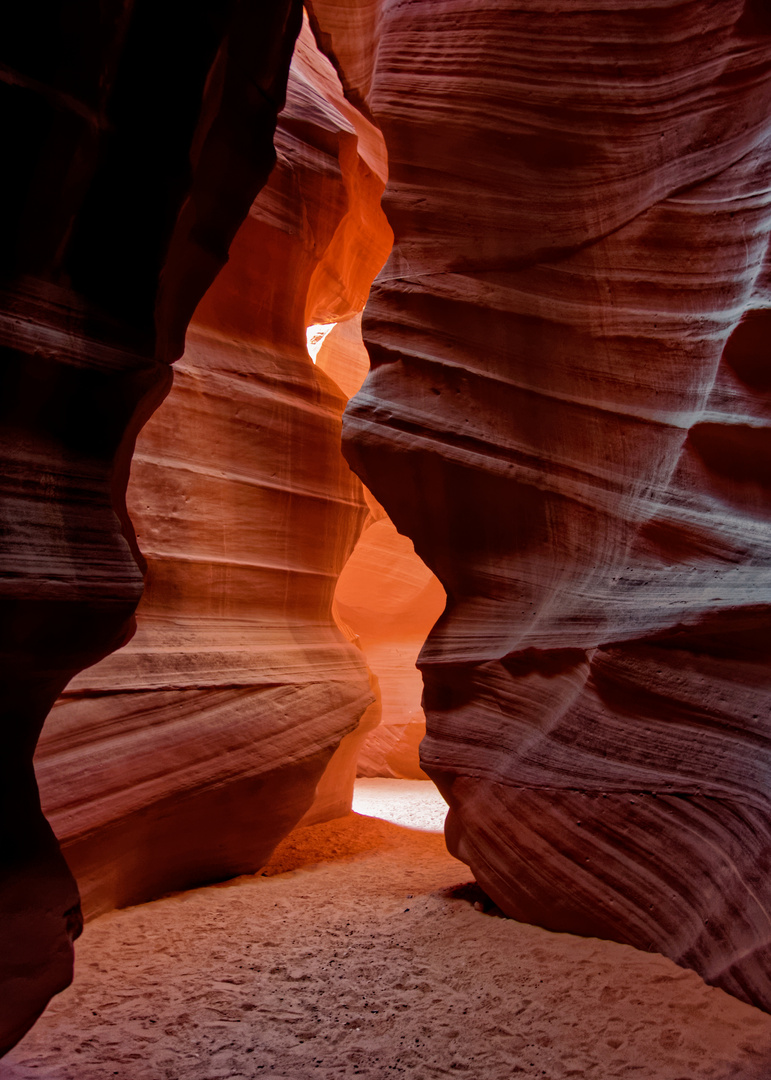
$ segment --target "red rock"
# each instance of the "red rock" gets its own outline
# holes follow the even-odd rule
[[[427,779],[418,764],[418,747],[425,733],[425,720],[421,706],[422,679],[415,665],[422,643],[444,608],[445,595],[437,580],[415,553],[411,541],[397,533],[391,521],[385,516],[368,524],[341,574],[336,593],[336,610],[340,618],[355,631],[368,665],[379,681],[382,722],[369,734],[359,753],[358,772],[359,776],[382,776],[409,779]]]
[[[360,312],[354,318],[337,323],[327,329],[316,356],[316,364],[322,370],[336,383],[347,399],[351,398],[360,388],[369,370],[369,357],[363,343]]]
[[[381,505],[365,490],[370,512],[358,541],[337,582],[334,610],[338,623],[363,651],[367,664],[376,678],[381,718],[357,750],[357,775],[427,780],[419,765],[419,744],[425,733],[425,720],[421,706],[422,681],[416,666],[417,656],[428,633],[444,608],[445,594],[434,575],[417,556],[409,538],[399,535]],[[337,324],[324,340],[316,361],[350,397],[360,388],[370,365],[361,337],[361,318]]]
[[[313,20],[352,97],[369,110],[387,138],[390,178],[383,203],[395,233],[395,248],[371,295],[362,325],[374,369],[346,413],[345,450],[353,466],[448,591],[448,606],[422,652],[428,732],[421,760],[450,802],[447,839],[505,911],[554,929],[601,935],[662,952],[744,999],[771,1009],[768,759],[769,707],[768,381],[759,349],[767,297],[763,270],[769,236],[771,40],[760,4],[531,3],[514,12],[508,3],[425,2],[409,5],[312,0]]]
[[[346,398],[307,355],[305,323],[350,316],[363,304],[370,281],[388,253],[391,237],[379,204],[385,177],[372,127],[344,101],[335,74],[305,29],[298,42],[276,139],[279,164],[235,238],[226,266],[197,309],[171,393],[137,438],[127,502],[147,568],[146,590],[137,614],[138,631],[130,644],[73,680],[47,722],[35,759],[43,804],[80,886],[86,916],[198,883],[253,871],[266,862],[274,846],[304,814],[309,821],[349,809],[358,739],[348,740],[332,766],[317,804],[308,814],[321,776],[341,740],[356,727],[373,698],[362,652],[345,642],[330,615],[336,580],[358,537],[366,512],[362,489],[340,455],[340,418]]]
[[[4,118],[0,253],[0,447],[3,505],[0,572],[0,701],[5,733],[0,765],[0,1000],[0,1053],[18,1039],[71,975],[73,937],[79,925],[77,890],[40,811],[31,758],[46,713],[73,674],[117,648],[129,635],[143,584],[124,496],[134,438],[170,385],[167,361],[176,359],[188,316],[223,260],[228,243],[273,164],[272,137],[301,10],[295,0],[275,0],[258,6],[202,5],[180,17],[176,10],[102,5],[82,21],[73,10],[41,19],[38,6],[14,5],[2,14],[0,105]],[[205,198],[214,166],[226,174],[230,198]]]
[[[663,952],[746,1000],[770,1009],[768,739],[768,385],[766,355],[771,24],[759,0],[575,3],[432,0],[400,5],[369,0],[312,0],[318,38],[335,57],[348,93],[384,130],[391,170],[385,204],[397,245],[372,295],[363,327],[374,370],[348,412],[348,457],[448,592],[448,606],[422,653],[428,725],[422,760],[451,803],[447,837],[502,909],[556,929],[599,934]],[[302,355],[304,326],[348,318],[364,300],[354,261],[368,250],[382,156],[351,106],[330,105],[320,65],[297,87],[279,174],[259,213],[248,211],[274,160],[270,146],[300,6],[288,2],[199,6],[182,17],[152,8],[103,8],[90,24],[37,18],[35,5],[3,15],[1,106],[12,120],[4,134],[0,415],[3,421],[2,706],[9,730],[1,763],[3,879],[0,883],[3,997],[14,1005],[0,1020],[0,1050],[18,1038],[68,976],[78,917],[75,887],[40,813],[30,760],[46,712],[72,675],[126,641],[141,588],[136,541],[122,500],[135,436],[164,393],[190,317],[248,213],[228,267],[201,306],[178,384],[180,415],[192,419],[186,458],[165,473],[187,547],[175,547],[159,514],[145,511],[144,538],[158,541],[159,585],[143,635],[133,646],[151,710],[134,718],[136,760],[119,751],[132,745],[123,712],[138,675],[120,669],[127,652],[73,686],[40,750],[51,803],[99,906],[201,876],[203,859],[173,834],[196,829],[213,844],[216,815],[270,803],[272,836],[303,814],[325,761],[368,697],[361,660],[338,639],[328,615],[332,584],[362,506],[340,471],[312,487],[342,399]],[[217,420],[200,403],[218,394],[239,411],[233,385],[247,357],[269,382],[276,430],[298,430],[302,414],[315,432],[285,463],[275,517],[258,529],[281,550],[281,528],[301,539],[277,564],[315,579],[311,596],[288,583],[277,626],[276,684],[319,705],[306,663],[286,672],[287,645],[328,660],[334,723],[280,726],[280,691],[270,695],[269,746],[252,769],[239,693],[247,701],[273,644],[238,617],[253,577],[239,556],[255,526],[236,494],[228,505],[240,525],[236,557],[225,551],[212,514],[218,496],[200,464],[208,440],[225,439],[207,459],[233,475],[240,466],[226,444],[233,428],[265,428],[259,408]],[[197,548],[236,580],[238,592],[178,569]],[[136,476],[169,459],[170,430],[159,417]],[[296,516],[294,503],[332,496],[348,509]],[[189,739],[192,712],[210,692],[207,740]],[[185,505],[180,474],[209,509],[202,521]],[[105,782],[86,778],[87,745],[98,746]],[[154,844],[157,860],[129,866],[132,844]],[[235,869],[228,844],[212,875]],[[233,633],[210,634],[218,617]],[[116,855],[116,885],[104,875]],[[271,256],[269,275],[253,252]]]

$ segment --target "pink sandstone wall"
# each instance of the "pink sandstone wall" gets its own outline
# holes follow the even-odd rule
[[[385,179],[382,139],[343,99],[335,73],[318,51],[306,25],[298,40],[276,137],[278,164],[231,245],[228,263],[198,306],[169,396],[138,437],[126,502],[147,567],[145,594],[137,613],[138,630],[131,643],[72,681],[48,719],[35,756],[42,803],[79,885],[86,916],[198,883],[253,871],[266,862],[274,846],[310,808],[321,774],[342,738],[355,728],[373,699],[361,651],[346,643],[330,616],[336,580],[358,537],[366,512],[362,489],[340,454],[340,418],[346,398],[311,361],[305,347],[305,323],[351,314],[362,306],[371,280],[386,258],[392,239],[379,205]],[[325,813],[348,810],[356,763],[351,760],[325,799]]]
[[[351,130],[336,128],[323,102],[284,130],[299,160],[258,219],[248,212],[274,161],[271,143],[301,9],[290,0],[202,5],[181,12],[115,1],[83,25],[64,4],[47,22],[30,6],[2,14],[0,103],[5,116],[0,298],[3,529],[0,586],[0,702],[7,735],[0,767],[0,983],[7,1006],[0,1020],[0,1052],[19,1038],[71,974],[72,940],[81,925],[77,890],[40,808],[31,757],[47,711],[73,675],[125,643],[142,589],[139,552],[123,500],[135,437],[170,386],[168,364],[182,355],[185,329],[247,215],[231,264],[199,311],[179,385],[195,499],[215,500],[199,466],[203,441],[262,426],[258,416],[203,417],[201,395],[228,399],[244,359],[286,409],[277,425],[296,431],[304,412],[317,439],[330,441],[341,397],[301,356],[304,325],[347,318],[362,305],[337,289],[369,242],[346,207],[356,204],[377,136],[362,136],[353,105],[383,131],[391,170],[384,205],[397,242],[369,302],[363,326],[373,370],[346,414],[346,455],[447,592],[448,606],[421,653],[428,732],[421,760],[449,800],[448,842],[505,911],[548,927],[602,935],[665,953],[743,999],[771,1008],[768,773],[769,687],[768,399],[767,350],[771,21],[762,0],[599,0],[507,2],[503,0],[312,0],[316,37],[338,66],[351,105],[334,106]],[[211,618],[236,627],[214,669],[239,671],[250,694],[263,640],[212,576],[175,624],[180,563],[238,568],[237,580],[254,579],[238,555],[254,527],[236,498],[227,509],[238,521],[236,556],[184,501],[179,462],[168,478],[187,549],[149,512],[140,525],[163,584],[134,654],[151,675],[165,639],[173,677],[148,688],[153,728],[165,739],[163,695],[211,695],[211,739],[195,762],[187,739],[174,744],[170,811],[188,823],[182,792],[202,792],[213,776],[263,775],[250,759],[232,686],[185,681],[185,657],[212,658]],[[329,684],[340,695],[334,733],[310,724],[284,743],[295,774],[281,831],[304,812],[324,761],[369,698],[360,658],[343,644],[328,619],[329,585],[354,537],[361,503],[338,472],[323,493],[349,506],[323,560],[301,542],[302,571],[323,579],[280,626],[299,649],[330,657]],[[135,686],[124,671],[116,684],[73,684],[39,761],[58,759],[50,804],[93,866],[100,822],[142,823],[135,789],[118,776],[108,749],[131,734],[99,727],[99,707]],[[109,782],[85,792],[78,737],[100,744]],[[136,476],[175,454],[159,418]],[[323,194],[302,187],[308,135]],[[127,894],[94,876],[95,906]],[[147,754],[151,823],[163,795]],[[271,275],[255,264],[252,244],[277,261]],[[318,214],[319,236],[296,217],[299,206]],[[222,472],[238,467],[224,446],[211,458]],[[243,300],[257,282],[264,290],[253,311]]]
[[[365,107],[385,134],[390,171],[384,206],[395,233],[394,250],[371,295],[362,324],[373,370],[346,413],[344,442],[349,461],[448,592],[448,606],[421,653],[428,731],[421,762],[450,802],[447,841],[505,912],[553,929],[605,936],[664,953],[746,1000],[771,1007],[771,925],[769,765],[769,413],[762,329],[768,300],[765,266],[771,220],[771,22],[759,3],[500,2],[312,0],[318,39],[335,59],[351,99]]]

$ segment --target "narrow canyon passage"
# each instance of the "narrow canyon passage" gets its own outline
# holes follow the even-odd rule
[[[0,720],[0,1057],[21,1041],[0,1076],[165,1078],[467,1072],[471,1076],[769,1080],[771,1015],[771,367],[771,26],[764,1],[486,0],[206,0],[200,5],[74,2],[39,20],[35,5],[11,5],[0,38],[0,103],[9,117],[5,241],[0,251]],[[405,818],[381,813],[382,780],[420,782]],[[73,988],[44,1010],[72,979],[73,942],[86,922]],[[319,325],[332,328],[311,359],[306,335]]]
[[[2,1080],[230,1080],[408,1076],[420,1080],[458,1073],[479,1080],[515,1077],[671,1080],[766,1080],[771,1069],[771,1019],[662,957],[613,943],[552,933],[481,912],[472,907],[467,868],[447,854],[440,830],[445,806],[433,786],[423,781],[359,780],[354,805],[359,811],[348,818],[295,831],[279,848],[264,873],[108,914],[89,923],[78,946],[78,980],[52,1003],[35,1028],[0,1065]]]

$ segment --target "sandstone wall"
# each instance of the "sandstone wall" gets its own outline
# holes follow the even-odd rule
[[[359,776],[428,779],[419,764],[419,745],[425,733],[425,719],[421,705],[422,681],[416,662],[420,649],[444,607],[445,594],[437,579],[418,557],[409,538],[398,533],[381,505],[365,490],[369,513],[358,541],[337,582],[334,609],[338,622],[363,651],[368,666],[377,680],[381,720],[360,744],[355,765]],[[337,324],[323,342],[316,364],[329,374],[349,397],[359,390],[369,368],[369,358],[361,338],[361,317]]]
[[[422,653],[428,725],[422,760],[449,800],[448,841],[507,912],[554,928],[605,935],[664,952],[739,996],[769,1008],[768,777],[769,641],[767,271],[771,21],[762,0],[601,2],[420,0],[312,0],[316,33],[339,67],[349,98],[383,128],[392,171],[385,204],[397,241],[363,324],[374,371],[348,413],[348,457],[448,592],[449,604]],[[195,4],[108,3],[81,22],[73,5],[12,5],[0,15],[5,166],[1,173],[0,308],[3,527],[0,608],[4,741],[0,765],[1,1053],[68,980],[80,918],[77,891],[41,811],[30,759],[46,712],[73,675],[126,641],[141,590],[140,555],[123,500],[135,436],[167,390],[188,322],[273,164],[272,138],[300,13],[296,2]],[[125,829],[114,882],[94,880],[94,907],[129,895],[128,843],[160,843],[180,881],[202,870],[157,831],[167,808],[183,832],[200,824],[188,797],[245,784],[248,798],[268,804],[268,774],[293,793],[285,825],[302,813],[323,761],[366,699],[362,667],[328,622],[329,590],[361,507],[340,473],[324,477],[322,497],[348,509],[312,517],[321,536],[334,518],[335,538],[322,560],[306,536],[295,566],[278,537],[320,492],[304,469],[259,494],[277,524],[257,537],[271,557],[255,565],[242,464],[227,447],[234,432],[299,430],[303,413],[316,440],[329,440],[340,396],[301,357],[304,325],[347,318],[361,303],[336,287],[370,243],[347,208],[378,170],[376,144],[341,101],[346,130],[319,101],[284,130],[302,163],[245,226],[244,248],[201,309],[179,382],[179,417],[189,441],[166,475],[184,544],[145,505],[144,541],[158,559],[159,596],[133,654],[152,683],[139,689],[116,658],[109,686],[84,679],[64,702],[39,759],[51,762],[51,804],[90,883],[112,824]],[[313,706],[314,693],[271,669],[273,643],[281,656],[325,666],[335,703],[334,735],[310,717],[297,736],[281,723],[281,686]],[[283,574],[288,610],[268,635],[216,581],[220,571],[247,591],[263,579],[270,613]],[[151,488],[178,432],[159,421],[137,466]],[[234,480],[220,520],[237,522],[234,551],[214,525],[215,488],[202,460]],[[244,365],[277,407],[268,413],[232,389]],[[100,748],[106,782],[90,781],[77,762],[79,737]],[[246,749],[257,697],[271,736],[259,762]],[[148,699],[124,731],[108,706],[135,691]],[[219,422],[200,408],[205,397],[244,405]],[[139,750],[129,786],[116,765],[131,741]],[[170,616],[197,571],[201,601]],[[255,268],[253,243],[279,260],[269,276]],[[216,618],[231,630],[218,658],[211,629]],[[315,196],[303,182],[309,157],[323,182]],[[295,572],[314,580],[309,599],[291,589]],[[190,676],[191,661],[219,673],[209,684]],[[159,771],[150,748],[154,730],[168,765]],[[193,743],[192,701],[208,736]],[[271,682],[257,687],[253,673],[266,662]],[[292,216],[303,205],[320,232]],[[296,773],[278,778],[284,753]]]
[[[311,361],[305,347],[305,324],[352,315],[364,302],[371,280],[388,255],[391,237],[379,204],[385,180],[382,139],[344,100],[335,74],[306,27],[299,37],[275,141],[279,162],[230,247],[229,261],[196,310],[169,396],[138,437],[126,502],[147,567],[146,589],[137,614],[138,632],[127,646],[72,680],[47,722],[35,756],[42,803],[78,882],[87,915],[194,884],[256,870],[311,805],[321,775],[342,738],[355,728],[373,698],[362,653],[344,640],[330,616],[334,588],[367,514],[361,487],[340,454],[340,418],[346,397]],[[349,740],[327,779],[324,813],[343,812],[349,807],[356,762]]]
[[[448,606],[422,652],[428,732],[421,761],[449,800],[448,841],[494,899],[510,914],[555,929],[605,936],[664,953],[746,1000],[771,1008],[771,887],[769,883],[769,460],[766,255],[769,236],[771,25],[761,3],[554,3],[372,2],[312,0],[318,38],[334,57],[351,98],[366,107],[385,134],[391,172],[384,203],[396,244],[365,311],[364,336],[374,368],[346,414],[345,450],[355,469],[448,591]]]
[[[0,18],[0,111],[3,117],[3,167],[0,173],[0,446],[3,505],[0,541],[0,711],[4,723],[0,765],[0,1053],[22,1035],[51,996],[71,978],[72,942],[80,927],[78,892],[40,809],[31,759],[40,728],[53,701],[73,675],[120,645],[129,635],[143,584],[123,500],[135,434],[169,388],[168,362],[179,357],[188,317],[224,260],[229,242],[273,165],[272,138],[302,9],[294,0],[273,0],[257,6],[238,1],[165,6],[117,2],[84,11],[82,4],[4,5]]]
[[[372,499],[373,513],[339,579],[334,608],[345,624],[355,630],[368,665],[378,679],[382,717],[380,724],[365,738],[358,757],[357,770],[358,776],[427,779],[419,764],[419,747],[427,729],[421,704],[423,685],[415,662],[427,635],[444,608],[445,594],[436,578],[416,554],[410,538],[400,535],[380,507]]]

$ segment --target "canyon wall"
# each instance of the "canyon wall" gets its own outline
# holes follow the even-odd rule
[[[418,557],[409,538],[398,533],[381,505],[365,490],[369,511],[360,537],[339,578],[335,594],[334,610],[337,621],[362,650],[368,666],[377,680],[380,709],[379,721],[360,743],[355,770],[359,776],[416,779],[428,779],[419,764],[419,745],[425,734],[425,719],[421,705],[422,681],[416,662],[420,649],[444,607],[445,594],[438,580]],[[360,317],[336,325],[326,337],[318,353],[317,365],[328,373],[349,398],[359,390],[369,369],[369,358],[362,342]]]
[[[4,739],[0,765],[0,1054],[24,1033],[52,995],[72,978],[72,942],[82,924],[77,889],[41,809],[31,760],[48,708],[74,674],[119,646],[130,636],[143,581],[124,496],[135,435],[171,385],[169,362],[180,356],[188,317],[226,259],[228,245],[275,161],[272,139],[302,12],[295,0],[162,6],[116,0],[91,11],[68,4],[4,5],[0,18],[0,111],[3,117],[0,234],[0,446],[3,505],[0,544],[0,699]]]
[[[447,841],[505,912],[553,929],[608,937],[665,954],[743,999],[771,1009],[771,907],[769,541],[768,248],[771,219],[771,21],[761,2],[509,2],[311,0],[312,21],[319,41],[337,65],[349,98],[368,112],[385,134],[390,170],[384,206],[395,233],[395,247],[371,294],[363,324],[373,370],[346,413],[344,441],[349,461],[448,592],[448,606],[421,653],[428,730],[421,761],[449,802]]]
[[[419,747],[426,730],[421,702],[423,686],[416,660],[427,635],[444,608],[445,594],[436,578],[416,554],[410,539],[397,533],[393,524],[375,501],[371,500],[374,511],[339,579],[335,601],[336,614],[355,631],[369,667],[377,677],[380,695],[381,720],[363,742],[358,755],[357,772],[358,776],[415,779],[428,779],[419,764]]]
[[[361,486],[340,454],[340,420],[346,397],[307,356],[305,324],[349,317],[362,308],[371,280],[388,255],[392,238],[379,204],[385,181],[385,161],[379,134],[344,100],[336,75],[305,26],[298,39],[275,139],[278,163],[230,247],[229,260],[195,312],[170,394],[137,438],[126,502],[147,567],[145,592],[137,613],[137,633],[128,645],[72,680],[46,722],[35,759],[42,805],[78,883],[86,916],[177,889],[254,870],[265,863],[277,841],[309,810],[320,778],[342,739],[354,730],[373,699],[362,652],[346,642],[331,618],[336,580],[354,546],[367,511]],[[358,734],[336,757],[319,813],[346,812],[350,806]]]
[[[77,888],[41,810],[31,759],[45,715],[69,682],[37,757],[47,802],[94,910],[240,867],[244,842],[251,864],[309,807],[321,773],[341,738],[341,775],[350,783],[353,729],[371,696],[360,657],[342,641],[328,616],[334,582],[365,513],[360,492],[331,454],[343,397],[303,353],[304,326],[349,319],[366,298],[361,256],[376,261],[360,209],[375,203],[384,172],[378,134],[357,117],[358,108],[384,132],[391,171],[384,203],[397,243],[369,303],[363,331],[374,369],[347,412],[347,457],[447,591],[448,605],[421,653],[428,729],[421,760],[450,803],[447,841],[506,912],[554,929],[607,936],[668,955],[742,998],[771,1009],[768,760],[769,702],[769,382],[767,354],[771,20],[761,0],[594,2],[312,0],[312,26],[343,78],[348,105],[308,48],[282,132],[281,172],[259,208],[249,211],[276,158],[271,145],[301,11],[293,0],[159,6],[116,0],[92,14],[79,5],[8,6],[0,16],[4,137],[0,299],[2,489],[0,847],[0,1053],[20,1037],[69,977],[81,916]],[[147,551],[150,591],[137,640],[92,673],[70,680],[130,638],[144,567],[124,498],[136,435],[166,393],[193,313],[197,314],[168,415],[149,426],[136,460],[131,507]]]

